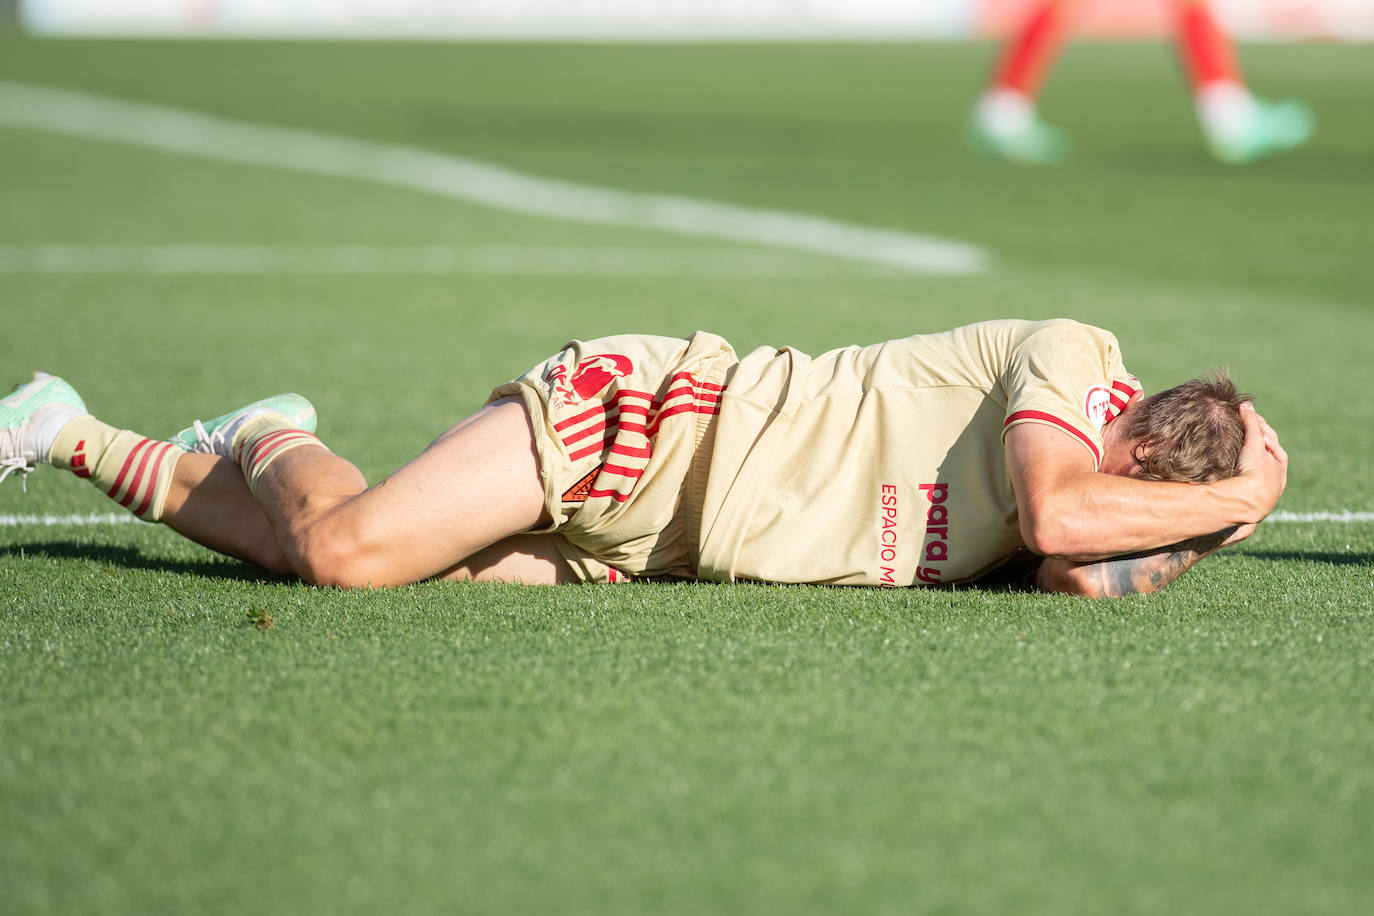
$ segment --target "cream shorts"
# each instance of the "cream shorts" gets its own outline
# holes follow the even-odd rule
[[[547,528],[577,575],[584,580],[604,582],[651,576],[696,577],[702,503],[722,391],[738,359],[728,343],[716,335],[698,331],[686,339],[632,334],[571,343],[520,377],[494,390],[489,400],[519,396],[530,414],[547,510],[553,521]]]

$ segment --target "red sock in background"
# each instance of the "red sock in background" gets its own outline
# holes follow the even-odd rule
[[[1185,60],[1195,91],[1219,82],[1242,84],[1243,80],[1231,41],[1218,25],[1204,2],[1181,4],[1178,35],[1180,50]]]
[[[1037,96],[1048,65],[1058,50],[1064,30],[1066,16],[1058,3],[1044,2],[1035,10],[1021,29],[1007,45],[995,76],[993,88],[1015,91],[1029,98]]]

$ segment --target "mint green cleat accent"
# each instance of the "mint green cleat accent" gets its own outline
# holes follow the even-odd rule
[[[43,372],[34,372],[32,381],[17,386],[0,401],[0,482],[17,470],[23,479],[41,463],[47,463],[53,441],[63,426],[72,419],[89,413],[83,400],[70,384],[62,379]]]
[[[249,421],[268,414],[279,414],[293,427],[314,433],[317,419],[315,408],[309,401],[298,394],[288,393],[259,400],[210,421],[195,420],[192,426],[180,432],[169,441],[186,451],[213,454],[231,458],[234,439],[239,430]]]
[[[1304,103],[1294,100],[1275,102],[1256,99],[1257,112],[1248,127],[1232,136],[1208,135],[1208,148],[1215,158],[1229,164],[1245,164],[1294,149],[1304,144],[1315,133],[1315,117]]]
[[[1052,165],[1064,162],[1072,155],[1073,145],[1067,133],[1033,116],[1022,128],[1012,131],[993,131],[976,119],[969,126],[970,145],[979,152],[1011,161],[1025,164]]]

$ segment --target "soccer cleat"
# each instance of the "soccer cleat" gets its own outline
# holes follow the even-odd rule
[[[1208,148],[1214,157],[1227,164],[1245,164],[1294,149],[1305,143],[1315,132],[1315,119],[1310,109],[1303,103],[1295,100],[1273,102],[1255,98],[1251,115],[1229,130],[1207,131]]]
[[[17,470],[26,484],[26,476],[41,463],[48,463],[53,442],[60,430],[72,419],[89,413],[80,395],[63,379],[41,372],[35,372],[32,381],[17,386],[0,401],[0,482]]]
[[[1064,132],[1040,119],[1031,100],[1019,93],[1007,90],[993,90],[985,94],[976,105],[969,128],[969,140],[977,151],[1019,163],[1049,165],[1060,163],[1068,159],[1072,151],[1072,142]]]
[[[309,401],[298,394],[287,393],[257,401],[210,421],[195,420],[192,425],[169,440],[186,451],[213,454],[231,458],[235,436],[249,421],[265,415],[278,414],[292,427],[314,433],[316,426],[316,411]]]

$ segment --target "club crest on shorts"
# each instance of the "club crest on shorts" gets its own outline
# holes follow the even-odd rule
[[[550,386],[555,400],[564,404],[575,404],[595,397],[605,390],[615,379],[629,376],[633,371],[633,363],[628,357],[618,354],[599,354],[581,359],[570,374],[565,366],[557,366],[546,372],[544,379]]]
[[[601,472],[602,466],[598,465],[562,494],[561,502],[578,504],[586,502],[590,497],[591,490],[596,479]]]
[[[1111,404],[1111,393],[1108,387],[1098,385],[1090,387],[1086,393],[1084,408],[1086,416],[1096,429],[1101,430],[1107,421]]]

